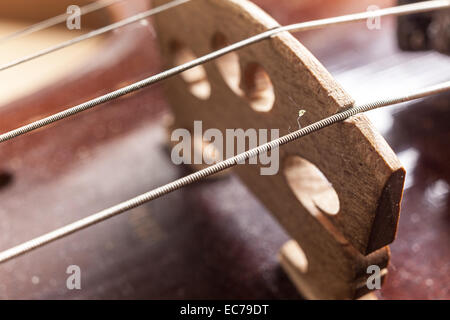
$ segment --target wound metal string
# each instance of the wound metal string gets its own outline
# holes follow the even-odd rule
[[[51,27],[63,22],[67,20],[68,14],[64,13],[37,23],[2,37],[0,37],[0,45],[7,41],[28,35]],[[124,0],[102,0],[92,3],[88,4],[84,6],[80,7],[80,12],[81,16],[113,5]]]
[[[0,71],[3,71],[26,62],[33,60],[37,58],[68,47],[78,43],[92,38],[106,33],[147,18],[151,16],[175,7],[188,2],[192,0],[174,0],[164,4],[156,7],[146,11],[109,25],[95,30],[87,33],[83,35],[77,37],[63,42],[53,46],[42,50],[35,53],[15,60],[1,66],[0,67]]]
[[[426,88],[413,93],[391,97],[355,106],[326,118],[286,135],[228,159],[162,186],[148,192],[104,210],[26,242],[0,253],[0,263],[3,263],[14,258],[64,237],[113,217],[163,196],[222,171],[235,166],[257,156],[268,152],[281,146],[299,139],[305,136],[347,119],[354,115],[376,109],[422,98],[444,92],[450,91],[450,81]]]
[[[109,93],[42,119],[23,126],[0,135],[0,143],[4,142],[37,129],[87,110],[104,103],[149,86],[190,69],[208,62],[229,53],[272,37],[284,31],[298,32],[338,24],[361,21],[365,20],[369,18],[396,15],[401,15],[435,10],[450,7],[450,0],[440,0],[436,1],[428,1],[407,5],[354,14],[332,18],[323,19],[277,27],[246,39],[227,46],[184,64],[175,67]]]
[[[288,31],[293,32],[304,31],[350,22],[355,22],[378,17],[419,13],[450,7],[450,0],[435,0],[431,1],[427,1],[377,10],[318,20],[307,22],[299,23],[273,29],[274,33],[264,35],[267,36],[258,40],[254,39],[255,43],[273,36],[281,32]],[[165,4],[123,20],[72,39],[42,50],[30,55],[15,60],[0,66],[0,71],[3,71],[26,62],[33,60],[37,58],[73,45],[82,41],[87,40],[100,35],[146,18],[159,12],[167,10],[192,0],[175,0]]]

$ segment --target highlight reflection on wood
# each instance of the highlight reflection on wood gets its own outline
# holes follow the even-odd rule
[[[233,173],[224,178],[207,181],[182,190],[0,266],[0,298],[68,299],[73,298],[210,299],[297,299],[301,297],[278,261],[279,253],[284,267],[295,283],[297,272],[314,269],[318,265],[306,250],[308,241],[291,242],[291,238],[263,205]],[[171,165],[166,149],[167,135],[164,121],[170,113],[166,96],[160,85],[135,93],[0,146],[0,249],[5,249],[186,174],[186,168]],[[391,109],[377,111],[369,116],[377,127],[384,126],[383,135],[407,168],[408,176],[397,240],[390,245],[392,252],[389,274],[378,296],[386,299],[405,298],[428,299],[449,298],[450,279],[448,242],[449,188],[448,116],[449,99],[448,95],[419,102],[394,115]],[[352,96],[398,89],[400,84],[411,85],[425,86],[448,76],[445,60],[431,53],[413,55],[399,51],[396,46],[394,19],[383,19],[382,30],[369,32],[363,24],[323,29],[295,35],[321,63],[311,60],[322,71],[322,65],[334,76],[324,75],[338,88],[335,77],[349,94],[340,89],[345,102]],[[161,71],[163,67],[158,44],[150,27],[133,25],[108,35],[85,52],[86,59],[75,73],[60,70],[62,78],[51,85],[43,86],[42,75],[36,77],[38,91],[14,100],[0,108],[0,128],[3,132]],[[270,101],[270,86],[264,79],[268,75],[276,97],[267,113],[282,111],[278,125],[287,130],[296,126],[298,107],[289,100],[279,101],[280,90],[300,95],[303,84],[281,86],[277,80],[280,75],[256,55],[249,57],[249,53],[259,48],[272,52],[278,48],[267,43],[205,66],[213,100],[217,91],[236,102],[232,107],[245,103],[245,108],[233,112],[241,118],[249,114],[257,124],[268,115],[252,108],[252,102]],[[254,0],[279,23],[285,24],[365,10],[373,1],[332,0],[325,8],[322,1]],[[383,248],[365,258],[368,243],[382,243],[392,238],[382,234],[382,239],[353,239],[353,246],[364,252],[349,256],[364,258],[356,261],[361,270],[339,280],[342,285],[348,280],[357,287],[364,281],[365,263],[375,261],[386,266],[387,250]],[[322,213],[335,211],[322,205],[312,189],[303,201],[325,218],[320,221],[310,213],[289,229],[311,227],[317,230],[336,227],[336,217]],[[342,212],[342,191],[334,181],[346,181],[323,164],[319,158],[338,155],[302,154],[293,162],[306,160],[323,173],[314,176],[331,197],[330,184],[336,192]],[[185,45],[199,40],[207,52],[235,40],[226,28],[206,39],[191,34],[183,40]],[[146,0],[131,0],[118,7],[106,10],[106,18],[114,21],[149,8]],[[66,290],[66,267],[72,264],[80,265],[83,273],[83,291]],[[295,207],[289,208],[290,218],[297,219],[302,205],[286,179],[282,181],[283,193]],[[312,56],[291,37],[283,36],[289,40],[283,53],[300,50],[301,60]],[[312,94],[304,108],[308,108],[306,123],[321,115]],[[385,142],[362,116],[354,122],[364,125],[362,133],[375,133],[376,145]],[[181,77],[173,80],[191,102],[193,97]],[[258,67],[244,70],[235,64],[257,59]],[[261,81],[250,81],[241,89],[238,81],[245,75],[252,80],[255,73]],[[318,139],[312,137],[296,144],[297,152]],[[379,179],[377,191],[381,191],[392,167]],[[305,290],[307,296],[329,295],[330,291],[316,292]],[[261,182],[268,197],[276,187]],[[374,1],[381,7],[393,5],[395,1]],[[329,242],[343,252],[333,237],[328,236]],[[345,123],[340,126],[348,130],[356,123]],[[329,94],[322,94],[321,101],[329,101]],[[360,210],[374,213],[374,208],[364,207]],[[367,227],[356,231],[367,236]],[[21,72],[11,73],[11,77],[20,77]],[[331,292],[338,292],[341,287],[332,287]],[[298,54],[288,56],[297,62]],[[224,21],[216,20],[217,26],[223,26]],[[393,156],[387,163],[398,163]],[[282,164],[289,168],[289,158]],[[372,194],[369,199],[380,198]]]

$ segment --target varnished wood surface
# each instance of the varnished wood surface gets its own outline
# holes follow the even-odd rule
[[[75,1],[65,0],[42,0],[30,6],[30,2],[27,0],[15,0],[11,1],[0,1],[0,18],[12,19],[26,22],[29,24],[39,22],[66,12],[67,8],[71,5],[77,5],[81,7],[89,4],[93,2],[93,0],[79,0]],[[100,27],[106,24],[111,20],[106,10],[99,10],[83,17],[83,22],[94,28]],[[131,0],[136,2],[141,0]]]
[[[99,53],[104,44],[101,37],[52,54],[47,56],[2,72],[0,78],[0,83],[8,83],[8,86],[4,86],[0,88],[0,107],[19,99],[23,96],[29,95],[33,93],[37,90],[41,90],[53,85],[58,80],[79,72],[90,60],[92,56]],[[0,43],[0,65],[6,63],[33,53],[60,42],[65,41],[82,34],[83,32],[76,30],[69,31],[64,27],[56,27],[34,35],[4,43]],[[0,38],[16,30],[29,25],[29,22],[16,22],[0,19]]]
[[[277,251],[287,239],[286,235],[265,210],[233,176],[192,186],[171,195],[0,266],[0,298],[57,298],[97,298],[300,298],[276,261]],[[0,147],[0,249],[4,249],[165,183],[186,173],[183,168],[173,166],[167,154],[162,118],[167,107],[160,88],[156,86],[98,109],[21,138]],[[434,105],[423,102],[396,113],[384,135],[398,153],[412,148],[405,162],[409,184],[405,192],[397,240],[392,245],[392,260],[387,281],[379,296],[386,299],[405,298],[450,298],[449,206],[448,187],[450,176],[448,165],[448,116],[449,100],[447,95]],[[373,62],[394,50],[391,42],[392,32],[384,29],[376,35],[362,28],[350,28],[353,36],[349,41],[348,33],[337,33],[336,29],[327,31],[339,49],[328,50],[319,39],[328,38],[323,32],[299,37],[338,78],[350,69]],[[69,264],[78,264],[82,271],[82,291],[70,291],[65,288],[66,269]],[[149,43],[145,58],[152,62],[142,73],[156,73],[159,67],[154,41]],[[340,68],[336,67],[336,51],[349,54],[357,52],[353,59],[343,60]],[[81,99],[76,93],[72,96],[59,97],[68,105]],[[282,24],[299,17],[284,18],[275,16]],[[40,96],[23,100],[23,106]],[[260,0],[261,4],[274,8],[269,2]],[[392,110],[382,110],[380,114],[392,114]],[[374,53],[372,45],[379,43]],[[144,96],[148,103],[139,102]]]

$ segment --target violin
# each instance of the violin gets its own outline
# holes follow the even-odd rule
[[[90,227],[0,264],[0,297],[7,299],[60,299],[83,298],[110,299],[301,299],[357,299],[363,297],[386,299],[441,299],[449,297],[448,204],[448,92],[420,100],[359,115],[279,148],[279,169],[275,175],[261,175],[261,165],[243,164],[196,184],[190,185]],[[204,130],[215,128],[224,134],[229,129],[278,129],[280,137],[347,108],[355,102],[394,95],[407,89],[415,90],[448,80],[450,59],[442,53],[428,51],[404,52],[398,46],[396,17],[379,18],[290,34],[286,32],[228,54],[197,67],[0,144],[0,250],[5,250],[209,166],[204,164],[181,165],[171,158],[176,143],[171,137],[177,128],[193,132],[195,121],[202,121]],[[0,128],[5,133],[109,93],[277,26],[365,12],[372,4],[382,8],[398,5],[394,0],[356,1],[193,0],[72,46],[0,72],[3,85]],[[30,43],[50,46],[163,5],[170,1],[122,0],[81,16],[81,29],[68,30],[65,23],[0,44],[7,52],[5,63],[18,57],[6,49],[12,45],[21,56],[29,54]],[[71,1],[46,0],[43,5],[26,8],[24,0],[0,3],[0,37],[16,29],[65,12]],[[369,265],[380,266],[382,287],[373,294],[366,286]],[[81,291],[66,286],[72,265],[81,269]],[[78,1],[81,8],[94,1]]]

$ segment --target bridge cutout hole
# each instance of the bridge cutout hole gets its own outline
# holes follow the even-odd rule
[[[340,206],[339,198],[335,190],[332,185],[321,171],[314,164],[303,158],[298,156],[291,156],[285,161],[284,174],[291,189],[303,206],[314,215],[320,213],[316,208],[320,208],[322,212],[331,215],[335,215],[339,212]]]
[[[290,262],[295,269],[295,270],[299,271],[304,274],[308,272],[308,269],[309,265],[307,257],[304,251],[298,243],[298,242],[294,240],[291,240],[284,244],[282,250],[287,257],[288,257]]]
[[[241,96],[244,94],[240,87],[241,77],[241,70],[238,53],[234,52],[229,53],[216,59],[215,62],[218,69],[221,75],[228,86],[236,95]],[[219,32],[217,32],[212,39],[212,50],[218,50],[230,44],[225,35]]]
[[[211,93],[211,86],[207,76],[206,70],[200,65],[185,71],[179,74],[188,86],[190,92],[197,98],[202,100],[206,100],[210,97]],[[193,51],[183,44],[175,41],[176,42],[172,42],[171,47],[174,59],[174,64],[177,66],[191,61],[197,59],[197,56],[193,52]]]
[[[256,63],[249,63],[245,68],[243,76],[243,81],[241,85],[242,90],[244,91],[244,95],[248,100],[252,109],[258,112],[266,112],[270,111],[273,107],[275,101],[275,97],[274,88],[272,83],[268,74],[265,70],[260,64]]]

